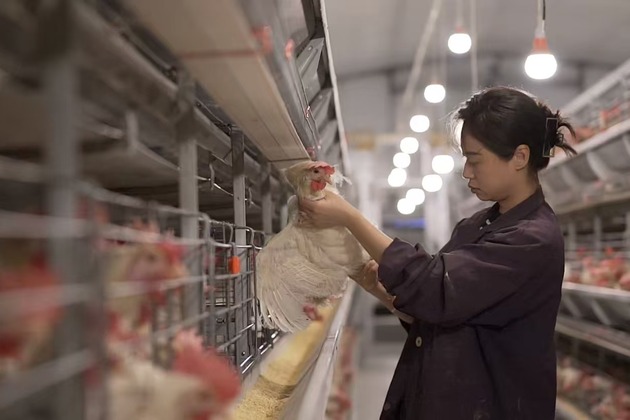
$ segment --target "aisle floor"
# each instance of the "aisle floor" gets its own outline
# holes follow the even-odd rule
[[[354,419],[359,420],[378,420],[390,382],[392,378],[403,344],[402,342],[398,343],[392,343],[376,342],[378,343],[367,349],[365,356],[360,366],[356,384],[356,396],[357,400],[356,405],[357,409]],[[563,416],[561,413],[556,413],[556,420],[576,420],[576,418]]]
[[[366,350],[366,354],[362,364],[360,367],[357,379],[357,414],[355,419],[366,420],[378,420],[390,382],[392,378],[403,344],[402,342],[399,343],[379,343]]]

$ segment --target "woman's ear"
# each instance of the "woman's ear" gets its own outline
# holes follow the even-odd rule
[[[529,162],[530,154],[530,150],[529,146],[522,144],[524,145],[519,145],[516,149],[512,158],[512,161],[516,170],[520,170],[527,169]]]

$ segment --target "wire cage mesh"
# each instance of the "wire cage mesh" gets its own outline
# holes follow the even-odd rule
[[[255,292],[255,258],[264,243],[264,235],[251,229],[212,220],[206,215],[143,201],[84,184],[72,186],[78,207],[75,214],[65,218],[46,215],[46,200],[32,198],[45,196],[45,182],[0,181],[3,200],[0,206],[0,417],[4,419],[59,418],[116,418],[118,393],[111,383],[119,364],[127,361],[167,372],[177,366],[179,341],[185,334],[226,356],[238,376],[246,376],[279,334],[261,328]],[[243,232],[245,240],[237,245],[238,232]]]

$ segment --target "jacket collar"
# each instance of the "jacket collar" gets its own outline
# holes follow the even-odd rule
[[[459,237],[457,242],[462,243],[474,243],[481,237],[486,234],[515,224],[536,210],[546,202],[541,188],[538,188],[535,193],[516,206],[505,213],[500,215],[496,220],[489,225],[485,226],[483,225],[489,213],[493,211],[498,211],[499,204],[497,203],[493,206],[485,210],[479,212],[467,220],[460,228],[461,234],[456,235]]]

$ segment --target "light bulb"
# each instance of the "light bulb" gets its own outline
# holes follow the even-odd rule
[[[464,54],[470,51],[472,44],[472,40],[469,34],[464,32],[456,32],[449,36],[448,43],[448,47],[450,51],[456,54]]]
[[[455,162],[452,156],[448,155],[435,155],[432,160],[432,170],[438,174],[447,174],[453,171]]]
[[[419,148],[419,143],[417,139],[413,137],[406,137],[401,140],[400,144],[400,148],[402,152],[408,154],[408,155],[413,154],[417,152]]]
[[[401,168],[394,168],[388,177],[388,184],[392,187],[400,187],[405,184],[407,176],[407,174],[405,170]]]
[[[423,177],[422,182],[422,187],[428,192],[435,192],[439,191],[442,187],[443,183],[442,179],[439,175],[435,174],[430,174]]]
[[[543,80],[551,78],[557,72],[557,62],[555,58],[548,48],[547,39],[543,36],[535,37],[533,48],[531,53],[527,58],[524,67],[526,73],[530,78],[538,80]]]
[[[400,213],[404,215],[408,215],[412,214],[415,210],[415,204],[409,200],[405,198],[403,198],[399,200],[397,204],[397,208],[399,212]]]
[[[531,53],[528,57],[525,63],[525,72],[531,79],[542,80],[551,78],[557,72],[557,62],[553,54],[547,53],[539,54],[541,53]]]
[[[444,86],[440,84],[431,84],[425,87],[424,94],[425,98],[428,102],[433,103],[438,103],[442,102],[445,98],[446,92]]]
[[[406,195],[406,199],[410,201],[417,206],[418,206],[424,203],[426,197],[425,194],[424,190],[423,190],[419,188],[412,188],[407,191]]]
[[[422,133],[428,131],[430,127],[430,122],[429,118],[425,115],[416,115],[411,118],[410,123],[410,127],[414,132],[418,133]]]
[[[411,160],[409,155],[405,153],[399,152],[401,153],[396,153],[393,158],[393,163],[395,167],[404,169],[405,168],[409,167]]]

